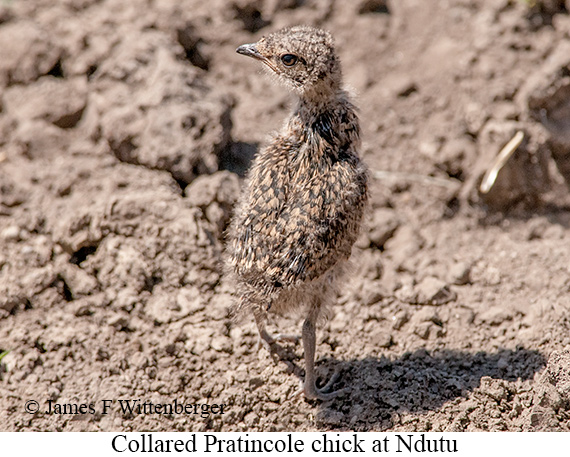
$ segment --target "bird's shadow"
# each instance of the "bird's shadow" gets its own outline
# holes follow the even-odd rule
[[[335,370],[341,369],[342,377],[333,389],[347,388],[348,392],[334,400],[320,404],[318,417],[322,425],[332,428],[371,429],[384,429],[392,426],[392,416],[396,413],[419,413],[438,410],[446,403],[460,397],[467,397],[469,393],[479,386],[483,377],[513,381],[530,379],[546,365],[546,358],[538,351],[520,348],[513,350],[502,349],[495,353],[483,352],[471,353],[454,350],[445,350],[429,351],[422,349],[406,353],[396,360],[370,357],[342,362],[323,359],[319,365],[324,380]],[[325,365],[329,372],[325,374]]]

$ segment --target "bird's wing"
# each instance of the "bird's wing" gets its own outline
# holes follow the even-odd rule
[[[246,190],[236,208],[232,224],[228,232],[229,238],[228,242],[229,260],[235,272],[248,282],[257,283],[270,283],[271,279],[266,276],[277,247],[283,243],[283,235],[277,230],[283,209],[286,204],[289,175],[287,164],[287,150],[293,150],[299,146],[282,141],[278,144],[270,145],[255,162],[246,185]]]
[[[339,162],[329,170],[310,182],[299,191],[302,195],[292,195],[279,219],[277,230],[281,235],[280,244],[276,246],[267,274],[284,287],[289,287],[298,283],[316,279],[340,261],[349,257],[353,243],[357,237],[367,195],[366,178],[365,172],[357,163]]]

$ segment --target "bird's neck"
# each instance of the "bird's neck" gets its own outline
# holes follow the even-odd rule
[[[346,98],[346,92],[337,87],[321,85],[320,86],[300,95],[297,107],[297,112],[307,114],[317,115],[323,112],[333,109]]]

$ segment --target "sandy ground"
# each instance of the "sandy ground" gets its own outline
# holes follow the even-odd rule
[[[570,18],[568,1],[448,0],[429,1],[241,0],[126,0],[13,0],[0,2],[0,351],[11,351],[0,360],[0,430],[179,430],[270,431],[345,430],[403,431],[570,430]],[[363,155],[373,174],[372,201],[366,227],[353,252],[355,270],[334,307],[334,315],[318,333],[317,370],[324,381],[338,368],[342,376],[336,387],[350,387],[350,392],[328,403],[308,402],[300,394],[297,373],[303,365],[301,344],[287,345],[288,364],[257,350],[255,328],[248,318],[236,323],[227,316],[233,290],[220,271],[225,228],[250,159],[289,113],[291,96],[262,75],[256,63],[234,53],[236,48],[280,27],[301,23],[322,26],[335,35],[347,82],[356,92],[364,134]],[[119,399],[154,403],[225,404],[224,413],[158,414],[122,413]],[[519,131],[525,140],[504,165],[487,195],[477,190],[500,150]],[[290,333],[301,331],[298,316],[275,320],[271,327]],[[25,412],[28,400],[38,401],[39,412]],[[65,412],[78,414],[46,414],[49,404]],[[114,401],[105,415],[103,400]]]

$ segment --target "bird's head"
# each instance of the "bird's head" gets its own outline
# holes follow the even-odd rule
[[[235,50],[241,54],[252,57],[259,60],[286,85],[302,96],[308,96],[312,94],[321,94],[332,93],[340,88],[341,80],[341,73],[339,61],[335,54],[333,38],[329,32],[309,26],[296,26],[291,28],[286,28],[263,37],[256,43],[242,45]]]

